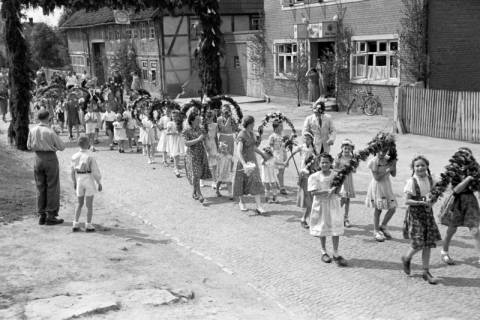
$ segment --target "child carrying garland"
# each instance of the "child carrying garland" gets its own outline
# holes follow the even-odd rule
[[[270,148],[273,150],[273,155],[278,163],[282,163],[277,165],[277,176],[281,194],[286,195],[287,193],[285,189],[284,182],[285,165],[284,164],[287,158],[287,153],[283,139],[282,133],[283,131],[283,122],[279,120],[274,120],[272,125],[274,132],[270,135],[268,140]]]
[[[373,177],[367,192],[366,203],[367,207],[374,208],[374,239],[379,242],[382,242],[392,238],[390,234],[387,230],[387,224],[393,216],[397,206],[397,202],[392,187],[390,176],[396,177],[396,160],[389,161],[387,154],[389,149],[385,149],[379,151],[371,161],[369,162],[368,167],[372,172]],[[380,224],[380,218],[382,210],[387,210],[381,225]]]
[[[429,273],[429,265],[431,249],[436,247],[436,242],[441,240],[441,236],[433,215],[433,211],[428,196],[434,186],[434,182],[429,169],[429,161],[423,156],[418,156],[413,159],[411,164],[412,176],[408,181],[404,189],[406,196],[406,200],[405,204],[408,205],[404,225],[404,238],[412,238],[412,243],[411,248],[406,255],[401,258],[403,265],[404,272],[409,276],[411,272],[411,260],[414,254],[422,251],[423,271],[423,279],[431,284],[437,284],[438,280]]]
[[[339,193],[341,197],[341,206],[345,206],[344,223],[345,227],[348,228],[351,226],[349,221],[349,217],[350,199],[355,197],[355,193],[353,179],[353,174],[357,170],[355,170],[346,176],[343,184]],[[334,170],[340,170],[350,163],[353,157],[354,145],[350,139],[345,139],[341,145],[341,151],[338,155],[335,161]]]
[[[307,161],[313,157],[317,156],[313,143],[313,134],[309,132],[305,132],[303,136],[304,140],[304,144],[296,148],[292,154],[287,160],[287,167],[289,162],[298,152],[301,156],[301,168],[298,179],[298,183],[297,200],[296,205],[301,208],[306,208],[301,219],[300,223],[302,227],[307,228],[309,227],[307,221],[309,218],[312,205],[312,197],[308,189],[308,179],[310,175],[310,172],[307,167]]]
[[[330,187],[334,176],[332,168],[333,161],[333,157],[328,154],[324,153],[319,156],[320,160],[320,171],[313,174],[308,178],[308,191],[313,195],[313,202],[310,217],[310,234],[320,238],[321,244],[322,261],[329,264],[332,260],[326,250],[326,237],[331,235],[333,246],[333,259],[340,267],[347,266],[347,261],[338,253],[339,241],[339,236],[343,235],[344,231],[344,225],[343,216],[340,209],[340,201],[338,195],[335,194],[335,187]]]

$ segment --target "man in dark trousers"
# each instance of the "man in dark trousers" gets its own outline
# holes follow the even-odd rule
[[[49,126],[49,112],[46,110],[41,110],[38,115],[38,120],[41,122],[29,132],[27,144],[28,149],[34,151],[36,155],[34,167],[34,173],[37,190],[37,209],[40,217],[39,222],[40,225],[54,225],[63,223],[64,219],[58,219],[57,217],[60,205],[60,190],[59,163],[56,155],[56,151],[62,151],[66,148],[63,142],[54,131]]]

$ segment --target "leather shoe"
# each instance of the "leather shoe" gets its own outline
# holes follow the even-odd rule
[[[47,218],[45,222],[46,225],[54,225],[61,224],[65,221],[63,219],[59,219],[55,217],[51,218]]]
[[[45,225],[46,221],[46,215],[40,215],[39,221],[39,225]]]

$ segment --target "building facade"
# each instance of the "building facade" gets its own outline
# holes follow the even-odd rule
[[[402,1],[380,0],[325,0],[321,1],[305,0],[273,0],[265,2],[265,38],[268,49],[265,66],[265,92],[271,96],[296,97],[295,89],[290,78],[297,62],[298,53],[305,52],[308,68],[323,69],[322,63],[335,55],[335,46],[338,39],[337,23],[341,16],[343,25],[351,30],[351,55],[346,59],[350,75],[349,82],[353,89],[368,87],[372,92],[380,97],[384,114],[392,113],[396,86],[411,80],[401,69],[398,56],[400,21],[402,13]],[[327,95],[334,95],[335,83],[333,79],[326,87]]]
[[[196,96],[200,87],[198,73],[195,69],[194,52],[200,37],[201,27],[199,19],[186,11],[180,12],[174,17],[159,9],[142,11],[129,14],[130,24],[117,24],[113,10],[106,8],[93,12],[77,11],[60,28],[67,30],[68,46],[73,70],[78,73],[84,70],[97,77],[99,83],[103,83],[111,75],[114,56],[122,46],[128,50],[133,48],[136,54],[137,63],[140,68],[144,88],[155,94],[165,93],[172,98],[181,93],[185,96]],[[245,56],[248,39],[262,28],[258,21],[263,22],[263,1],[257,0],[240,1],[225,0],[220,3],[220,11],[222,18],[221,29],[225,37],[225,45],[221,73],[224,92],[246,95],[248,77]]]

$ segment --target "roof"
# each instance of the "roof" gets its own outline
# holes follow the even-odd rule
[[[86,27],[111,24],[115,23],[113,12],[111,8],[105,7],[95,11],[88,12],[84,9],[76,12],[59,27],[63,29]],[[263,0],[219,0],[220,14],[253,14],[263,12]],[[130,17],[130,21],[142,21],[149,20],[160,14],[162,10],[160,8],[143,10],[133,13]],[[177,10],[178,13],[191,14],[191,12],[186,7],[182,10]]]

